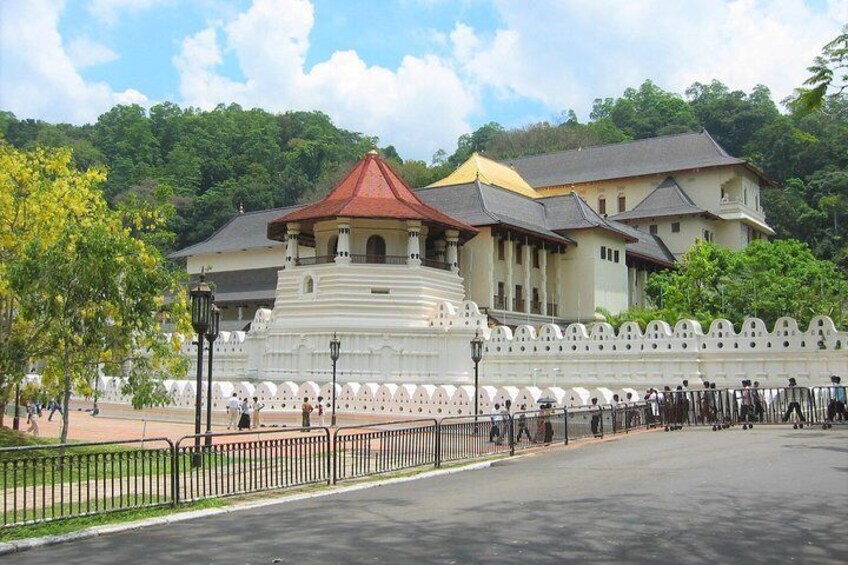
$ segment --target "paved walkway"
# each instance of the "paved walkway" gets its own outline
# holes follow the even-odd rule
[[[323,497],[200,519],[33,550],[15,556],[16,563],[221,563],[232,564],[299,563],[498,563],[542,562],[693,563],[844,563],[848,550],[845,510],[848,498],[848,430],[797,430],[761,426],[749,432],[736,429],[716,433],[706,430],[641,434],[570,450],[554,449],[498,463],[491,468]]]

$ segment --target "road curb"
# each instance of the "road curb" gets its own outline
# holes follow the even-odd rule
[[[227,507],[188,511],[160,517],[150,518],[124,523],[90,527],[79,531],[59,535],[20,539],[0,544],[0,556],[27,551],[31,549],[48,546],[101,536],[146,528],[159,525],[164,525],[269,506],[296,502],[310,499],[363,490],[377,487],[487,468],[496,462],[496,459],[443,469],[438,469],[407,476],[371,481],[359,484],[332,487],[327,490],[310,493],[303,493],[269,499],[239,503]]]

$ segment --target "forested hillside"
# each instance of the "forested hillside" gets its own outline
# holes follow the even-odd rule
[[[103,165],[108,169],[107,197],[114,205],[133,195],[143,200],[154,194],[169,194],[175,209],[171,227],[177,237],[170,245],[178,248],[204,239],[242,207],[248,211],[314,200],[326,192],[349,165],[381,140],[337,127],[321,112],[288,112],[277,115],[261,110],[221,105],[208,112],[164,102],[147,111],[138,106],[117,106],[89,125],[49,124],[0,112],[0,135],[15,147],[72,146],[77,166]],[[781,186],[765,192],[764,203],[768,220],[782,238],[796,238],[809,244],[815,255],[848,265],[848,95],[829,96],[819,110],[781,113],[767,88],[759,85],[750,92],[733,91],[721,83],[694,84],[682,95],[666,92],[648,80],[637,88],[629,88],[620,97],[596,100],[588,123],[580,123],[573,112],[564,112],[559,119],[508,130],[493,122],[461,137],[452,154],[439,150],[430,163],[403,159],[390,144],[380,149],[412,186],[422,186],[444,176],[476,150],[496,159],[651,137],[706,128],[732,155],[750,159]]]

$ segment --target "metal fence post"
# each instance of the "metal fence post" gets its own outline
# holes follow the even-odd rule
[[[564,446],[569,444],[568,421],[568,411],[567,407],[563,407],[564,417]]]
[[[173,505],[176,506],[180,503],[179,488],[179,474],[180,470],[179,463],[179,454],[180,440],[178,440],[176,444],[172,444],[172,475],[171,479],[172,497]]]
[[[510,450],[510,454],[511,456],[515,454],[514,428],[514,423],[512,414],[507,415],[508,431],[508,439]]]
[[[441,465],[442,457],[441,448],[442,444],[441,439],[441,420],[435,420],[435,467],[440,469]]]
[[[334,428],[332,436],[332,445],[328,447],[333,451],[330,458],[332,461],[332,476],[331,480],[333,485],[337,484],[338,451],[338,428]]]

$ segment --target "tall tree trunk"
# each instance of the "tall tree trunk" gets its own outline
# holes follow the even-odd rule
[[[70,411],[69,407],[69,403],[71,392],[71,375],[68,366],[67,357],[65,360],[65,366],[63,374],[63,382],[64,388],[63,403],[62,426],[60,441],[61,444],[65,444],[67,441],[69,422],[69,415]]]

